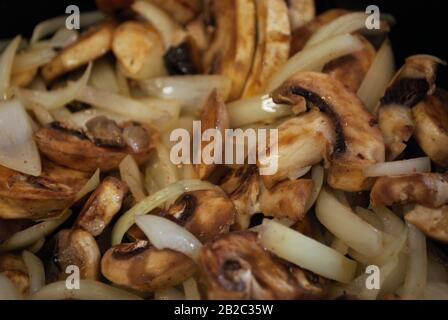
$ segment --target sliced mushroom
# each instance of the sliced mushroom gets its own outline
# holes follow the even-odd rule
[[[216,89],[215,89],[210,95],[204,105],[201,117],[201,127],[202,133],[209,129],[214,129],[218,130],[223,138],[225,135],[225,129],[229,129],[229,117],[226,106],[224,102]],[[194,166],[197,173],[200,179],[208,179],[211,174],[216,168],[218,164],[208,164],[202,163]],[[209,142],[203,141],[202,143],[202,147],[199,152],[203,150],[209,145],[216,146],[215,141],[213,140]],[[217,150],[213,147],[213,156],[216,156],[214,152],[220,152],[223,160],[224,158],[224,144],[222,148]]]
[[[330,62],[324,67],[323,72],[330,75],[344,84],[346,88],[353,92],[357,92],[372,64],[376,56],[376,51],[372,44],[367,39],[360,35],[357,36],[361,41],[364,47],[360,50],[350,55],[344,56]]]
[[[43,161],[43,171],[40,177],[31,176],[14,171],[5,167],[0,166],[0,218],[5,219],[45,219],[53,217],[57,215],[75,199],[76,194],[87,181],[90,176],[85,173],[61,167],[47,161]]]
[[[264,93],[267,85],[272,77],[278,69],[284,65],[288,59],[290,47],[290,38],[291,32],[287,12],[288,9],[284,0],[256,0],[257,24],[257,43],[254,61],[245,86],[243,97],[248,97]]]
[[[102,233],[104,229],[121,209],[123,201],[127,194],[129,189],[125,183],[113,177],[107,177],[100,184],[84,205],[76,221],[75,226],[83,229],[96,237]]]
[[[315,5],[315,0],[287,0],[286,2],[288,5],[288,14],[290,22],[291,28],[293,31],[307,24],[315,18],[315,14],[316,10]]]
[[[439,208],[430,208],[418,205],[416,205],[414,209],[409,212],[405,214],[405,219],[413,224],[423,232],[429,237],[441,242],[448,244],[448,205],[445,205]]]
[[[333,128],[334,140],[330,142],[333,146],[327,156],[330,163],[328,183],[333,188],[351,192],[356,192],[370,189],[373,182],[372,179],[364,177],[363,170],[372,164],[384,161],[385,153],[383,138],[374,118],[366,109],[358,97],[346,89],[343,84],[328,75],[314,72],[302,72],[294,76],[273,92],[273,98],[276,103],[288,103],[293,105],[304,106],[304,99],[307,104],[315,107],[330,120]],[[281,143],[279,131],[279,157],[281,157]],[[279,158],[279,172],[283,171],[281,165],[283,159]],[[318,120],[321,125],[329,121]],[[322,149],[324,148],[315,146],[314,148]],[[295,160],[291,157],[289,163]],[[299,159],[302,155],[296,154]],[[301,168],[311,165],[307,164]]]
[[[55,238],[56,238],[53,258],[49,267],[49,278],[54,281],[66,279],[70,272],[67,272],[67,267],[72,266],[78,267],[80,272],[79,274],[81,279],[96,280],[100,277],[100,266],[101,254],[97,243],[94,237],[89,232],[76,228],[71,230],[66,229],[59,231]]]
[[[190,277],[195,273],[196,269],[194,262],[189,258],[181,253],[166,249],[164,250],[158,250],[154,247],[149,245],[147,241],[136,241],[138,242],[117,245],[107,251],[104,255],[101,262],[101,270],[104,277],[116,284],[144,292],[150,292],[178,285]]]
[[[115,56],[119,62],[120,68],[127,77],[134,79],[146,79],[152,77],[161,76],[166,74],[163,60],[164,50],[164,45],[160,36],[156,29],[149,24],[136,21],[127,21],[118,26],[115,31],[113,36],[112,49]]]
[[[441,89],[437,89],[433,95],[427,97],[412,109],[412,111],[415,127],[414,136],[419,145],[428,156],[437,164],[444,167],[448,167],[448,93]]]
[[[278,128],[278,169],[275,174],[262,176],[262,180],[268,189],[272,188],[275,184],[291,177],[297,176],[298,172],[302,171],[306,167],[321,162],[324,157],[333,152],[333,146],[336,141],[336,136],[330,118],[324,114],[314,109],[309,112],[290,119],[281,124]]]
[[[178,22],[182,24],[185,24],[191,21],[199,12],[201,5],[201,0],[149,0],[153,3],[165,11],[173,18]]]
[[[106,54],[111,48],[113,34],[115,27],[115,23],[111,22],[106,22],[97,26],[93,27],[79,38],[78,41],[65,48],[51,61],[42,68],[42,77],[47,81],[51,81],[63,74],[78,68]]]
[[[435,90],[435,82],[438,65],[445,63],[434,56],[424,55],[416,55],[407,58],[405,64],[396,74],[377,107],[378,119],[380,128],[383,134],[386,147],[386,156],[387,160],[393,160],[404,151],[407,142],[412,135],[414,130],[414,124],[411,112],[411,108],[423,100],[427,95],[431,95]]]
[[[301,220],[305,217],[306,212],[305,210],[307,202],[311,194],[313,186],[313,181],[309,179],[299,179],[297,180],[287,180],[276,185],[269,190],[264,190],[261,194],[259,199],[260,203],[260,210],[267,216],[273,216],[277,218],[287,218],[295,222]]]
[[[250,70],[255,49],[256,26],[255,9],[255,0],[230,0],[226,1],[216,0],[210,0],[207,13],[210,17],[210,25],[212,41],[208,49],[204,54],[203,63],[203,68],[206,73],[219,74],[227,76],[232,82],[232,87],[229,99],[234,100],[240,97],[244,88],[245,83]]]
[[[29,291],[30,285],[30,279],[27,268],[22,258],[16,255],[10,254],[2,254],[0,257],[0,273],[6,276],[12,283],[17,289],[21,296],[27,296]]]
[[[55,162],[70,168],[88,172],[94,172],[99,167],[103,173],[117,168],[120,162],[130,153],[140,165],[149,159],[154,148],[154,133],[147,128],[135,123],[122,124],[119,131],[114,125],[110,125],[111,120],[105,121],[98,121],[91,119],[89,123],[86,137],[82,131],[70,130],[64,127],[52,125],[52,126],[39,129],[35,134],[35,139],[39,149],[45,156]],[[138,132],[126,132],[135,126],[141,128]],[[132,144],[120,147],[123,141]],[[142,129],[147,134],[142,134]],[[112,141],[112,145],[118,147],[110,147]],[[89,136],[93,141],[86,138]],[[116,137],[121,135],[121,139]]]
[[[291,56],[303,49],[307,42],[314,33],[324,25],[345,14],[349,11],[342,9],[332,9],[324,12],[311,21],[300,27],[292,29],[292,34],[290,56]]]
[[[256,234],[249,232],[232,232],[224,235],[203,247],[198,264],[200,271],[200,282],[205,295],[209,299],[218,299],[222,300],[233,299],[254,299],[258,300],[279,299],[305,299],[320,298],[325,295],[324,280],[317,276],[292,265],[288,265],[275,258],[258,243]]]
[[[382,177],[377,180],[372,188],[370,197],[372,206],[390,206],[394,204],[416,203],[427,207],[436,208],[448,203],[448,175],[437,173],[417,173],[413,174],[398,176]]]

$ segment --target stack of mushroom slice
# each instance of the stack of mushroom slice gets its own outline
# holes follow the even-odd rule
[[[343,84],[329,75],[315,72],[300,72],[285,82],[271,94],[276,103],[287,103],[293,105],[298,116],[283,123],[278,129],[278,170],[275,175],[263,176],[263,182],[268,187],[272,186],[305,167],[319,163],[322,159],[326,160],[329,167],[327,183],[333,188],[349,192],[356,192],[370,189],[374,180],[364,176],[363,171],[370,165],[384,161],[385,155],[383,138],[374,118],[366,109],[358,97],[347,89]],[[311,130],[303,128],[307,124]],[[312,111],[306,112],[310,106]]]
[[[113,283],[143,292],[152,292],[181,284],[196,272],[196,263],[184,254],[168,249],[160,250],[151,245],[146,237],[130,243],[119,244],[109,249],[104,255],[101,262],[101,271],[106,278]],[[183,194],[166,210],[157,210],[158,214],[175,222],[184,227],[193,234],[203,243],[207,243],[222,234],[228,233],[235,218],[235,210],[232,203],[225,193],[219,190],[201,190]]]
[[[102,116],[98,116],[89,120],[86,124],[86,129],[75,126],[68,123],[58,122],[53,122],[50,126],[41,128],[35,133],[35,137],[39,150],[48,158],[57,163],[73,169],[88,172],[94,172],[98,167],[103,173],[117,168],[121,161],[128,155],[132,155],[139,164],[143,163],[149,159],[154,148],[155,133],[145,126],[134,122],[127,122],[119,125],[114,121]]]
[[[423,231],[427,236],[444,243],[448,243],[448,174],[434,173],[416,173],[407,175],[386,177],[379,178],[375,183],[371,191],[371,204],[374,206],[390,206],[396,204],[405,204],[410,203],[416,206],[405,214],[405,219],[413,224]]]
[[[436,88],[435,83],[438,65],[446,63],[435,57],[427,55],[416,55],[408,58],[402,68],[397,72],[385,94],[381,99],[376,111],[378,115],[379,125],[383,134],[386,146],[386,154],[387,160],[392,160],[399,156],[404,150],[407,142],[414,132],[414,123],[411,109],[420,102],[434,93]]]

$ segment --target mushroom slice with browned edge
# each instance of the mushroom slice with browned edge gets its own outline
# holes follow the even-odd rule
[[[405,219],[414,225],[418,228],[429,237],[438,241],[448,244],[448,205],[445,205],[439,208],[430,208],[419,205],[416,205],[415,208],[405,214]]]
[[[324,67],[323,72],[330,75],[344,84],[346,88],[353,92],[357,92],[372,64],[376,56],[376,51],[372,44],[364,37],[360,35],[356,36],[359,38],[363,46],[361,50],[349,55],[344,56],[330,62]]]
[[[208,30],[212,30],[211,35],[212,41],[205,53],[203,59],[203,68],[205,73],[225,75],[232,81],[232,86],[229,99],[234,100],[238,99],[241,95],[252,64],[253,57],[255,49],[256,27],[255,0],[209,0],[205,14],[210,17],[206,20],[210,22]]]
[[[153,3],[162,9],[166,12],[175,20],[181,24],[185,24],[191,21],[199,12],[201,8],[201,0],[148,0]]]
[[[144,292],[150,292],[178,285],[193,275],[196,270],[194,262],[189,258],[181,253],[167,249],[159,250],[154,247],[149,245],[144,239],[136,242],[117,245],[108,250],[104,255],[101,262],[101,270],[104,277],[116,284]]]
[[[448,203],[448,174],[434,173],[415,173],[411,174],[398,176],[382,177],[376,181],[371,191],[370,198],[372,206],[389,206],[396,204],[416,203],[427,207],[436,208]]]
[[[78,68],[106,54],[111,48],[113,32],[114,32],[115,26],[115,22],[106,22],[94,27],[93,27],[81,36],[76,42],[65,48],[52,60],[47,64],[43,66],[41,73],[44,80],[51,81],[63,74]]]
[[[284,2],[286,2],[288,6],[288,13],[291,29],[295,30],[303,26],[312,21],[315,17],[316,10],[315,5],[315,0],[288,0]]]
[[[125,197],[128,193],[129,188],[125,183],[113,177],[106,177],[92,194],[85,204],[80,213],[74,226],[80,227],[94,236],[100,235],[113,218],[120,210]]]
[[[287,103],[298,106],[298,111],[305,110],[308,105],[315,107],[327,118],[326,122],[330,121],[334,136],[331,148],[327,148],[327,157],[329,164],[328,184],[333,188],[351,192],[370,190],[373,180],[364,176],[364,169],[373,164],[384,161],[385,153],[383,138],[374,118],[366,109],[358,97],[353,93],[346,89],[342,83],[328,75],[315,72],[300,72],[285,82],[271,94],[276,103]],[[282,155],[281,151],[282,147],[281,133],[279,131],[279,169],[277,176],[282,170],[282,162],[294,162],[296,158],[281,159]],[[314,146],[315,149],[326,148],[323,144]],[[311,165],[313,161],[305,162],[302,168]],[[295,153],[297,158],[304,157],[299,153]],[[316,156],[313,160],[318,162],[320,158]],[[307,134],[314,134],[312,130]],[[297,165],[290,164],[298,169]],[[319,125],[324,123],[321,119]],[[265,184],[267,179],[263,176]]]
[[[438,65],[446,63],[435,57],[427,55],[416,55],[407,58],[405,63],[401,69],[396,74],[377,107],[379,125],[383,135],[386,146],[386,156],[387,160],[393,160],[403,152],[406,147],[406,144],[414,132],[414,123],[410,109],[435,91],[435,84]]]
[[[66,279],[70,272],[67,272],[67,267],[74,266],[79,268],[79,274],[81,279],[96,280],[100,277],[100,266],[101,256],[99,248],[95,239],[90,233],[78,228],[70,230],[66,229],[59,231],[55,238],[55,245],[53,255],[53,257],[47,270],[49,278],[54,281]]]
[[[130,153],[139,164],[148,160],[154,147],[154,133],[144,126],[136,123],[126,123],[119,126],[113,121],[103,117],[99,116],[88,121],[86,125],[87,129],[85,132],[80,129],[78,131],[69,129],[65,126],[61,126],[60,123],[54,123],[50,126],[39,129],[35,134],[35,139],[39,149],[46,157],[57,163],[73,169],[89,172],[94,172],[98,167],[103,173],[117,168],[120,163]]]
[[[205,103],[201,116],[201,126],[202,134],[209,129],[219,131],[221,137],[225,137],[225,129],[229,129],[229,117],[226,105],[216,89],[212,91]],[[219,162],[224,163],[224,143],[221,147],[213,140],[209,142],[205,141],[202,142],[202,147],[196,151],[200,152],[206,148],[213,146],[213,154],[208,156],[213,156],[216,160],[219,152],[222,161],[217,161],[212,164],[201,163],[194,166],[199,178],[204,180],[208,178],[216,168]],[[198,157],[202,157],[201,153]]]
[[[62,210],[72,203],[75,198],[76,194],[89,179],[89,174],[61,167],[44,159],[42,175],[35,177],[17,172],[0,165],[0,218],[5,219],[30,219],[37,220],[50,218],[60,214]]]
[[[412,113],[415,126],[414,136],[418,144],[429,157],[437,164],[446,168],[448,167],[448,94],[445,90],[437,89],[433,95],[427,97],[412,109]]]
[[[253,64],[248,77],[243,93],[243,97],[248,97],[264,93],[268,84],[272,77],[288,60],[290,48],[290,27],[287,12],[287,7],[284,0],[256,0],[257,26],[257,44]]]
[[[22,257],[12,254],[7,253],[0,255],[0,273],[7,277],[11,282],[17,289],[21,296],[25,297],[29,293],[30,285],[30,279],[27,267],[23,261]]]
[[[211,300],[246,299],[266,300],[275,299],[305,299],[322,298],[325,294],[325,280],[317,276],[290,264],[287,264],[271,255],[259,244],[255,233],[247,232],[232,232],[224,235],[212,242],[205,245],[202,249],[198,264],[200,271],[200,284],[206,297]]]

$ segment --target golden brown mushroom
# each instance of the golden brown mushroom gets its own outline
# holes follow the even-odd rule
[[[430,208],[419,205],[416,205],[414,209],[409,212],[405,214],[405,219],[413,224],[429,237],[441,242],[448,244],[448,205],[445,205],[439,208]]]
[[[81,36],[78,41],[65,48],[51,61],[42,68],[42,77],[47,81],[51,81],[63,74],[78,68],[106,54],[111,49],[112,37],[115,27],[115,23],[111,22],[105,22],[92,28]]]
[[[22,296],[26,296],[28,294],[30,286],[30,279],[27,268],[22,258],[16,255],[10,254],[2,254],[0,257],[0,273],[6,276],[18,290],[18,291]]]
[[[316,10],[315,5],[315,0],[287,0],[286,2],[288,6],[288,14],[291,27],[292,30],[295,30],[305,25],[314,19]]]
[[[210,300],[219,299],[225,300],[232,299],[253,299],[257,300],[280,299],[305,299],[322,298],[325,294],[324,280],[317,276],[292,265],[287,264],[274,257],[259,244],[255,233],[247,232],[232,232],[224,235],[214,241],[207,244],[203,247],[198,264],[200,271],[200,282],[204,295]]]
[[[185,24],[189,22],[198,14],[201,7],[201,0],[148,0],[153,3],[165,11],[175,20],[181,24]]]
[[[85,204],[80,213],[75,224],[75,226],[79,227],[96,237],[102,233],[104,229],[121,209],[123,201],[127,194],[129,189],[125,183],[113,177],[106,177],[92,194]]]
[[[374,118],[366,109],[358,97],[346,89],[343,84],[328,75],[315,72],[300,72],[285,82],[272,93],[275,103],[287,103],[300,106],[299,110],[304,108],[304,99],[310,105],[316,108],[323,114],[331,121],[335,140],[327,144],[332,144],[326,155],[330,163],[328,179],[328,184],[334,188],[350,192],[354,192],[371,189],[372,179],[366,178],[363,173],[364,169],[373,164],[384,161],[385,154],[383,138]],[[285,172],[281,165],[283,159],[279,158],[279,172]],[[279,131],[279,153],[281,158],[281,135]],[[325,144],[321,144],[320,148],[325,149]],[[321,159],[316,157],[317,163]],[[302,157],[298,153],[296,157]],[[287,160],[292,162],[294,158]],[[325,123],[321,120],[320,124]],[[304,167],[311,164],[307,163]]]

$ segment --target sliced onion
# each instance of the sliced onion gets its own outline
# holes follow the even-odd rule
[[[120,95],[128,97],[131,95],[129,86],[128,81],[126,77],[123,73],[119,65],[119,63],[116,63],[115,69],[117,84],[119,89],[118,92]]]
[[[60,217],[54,219],[41,222],[21,231],[18,232],[2,243],[0,245],[0,252],[9,251],[26,248],[34,243],[40,239],[49,235],[68,219],[71,214],[71,210],[65,210]]]
[[[8,92],[10,85],[10,81],[13,67],[13,63],[15,58],[16,53],[21,41],[21,36],[16,36],[9,44],[3,52],[0,58],[0,100],[8,99],[10,93]]]
[[[161,36],[165,45],[166,49],[177,45],[184,40],[185,36],[185,32],[180,25],[176,22],[166,13],[161,9],[154,5],[149,2],[145,1],[139,0],[132,5],[132,9],[143,17],[151,23],[157,30]]]
[[[306,43],[305,48],[308,48],[327,40],[335,36],[343,34],[349,34],[354,32],[358,30],[364,29],[367,17],[364,12],[353,12],[341,16],[326,24],[317,30]]]
[[[135,219],[137,225],[145,234],[153,245],[160,250],[165,249],[169,249],[180,252],[196,261],[198,259],[202,245],[198,239],[190,232],[176,223],[168,219],[153,215],[137,216]]]
[[[183,283],[184,292],[186,300],[201,300],[201,297],[199,292],[198,287],[196,280],[192,277],[188,279]]]
[[[170,158],[169,151],[165,145],[159,144],[157,147],[157,154],[155,154],[152,160],[147,164],[145,172],[145,183],[149,191],[155,192],[164,188],[178,181],[179,177],[177,167],[171,162]]]
[[[366,256],[370,257],[377,256],[383,248],[382,243],[382,232],[369,224],[353,213],[351,209],[340,203],[334,195],[324,188],[321,191],[316,204],[316,216],[321,223],[333,234],[340,239],[350,247]]]
[[[331,245],[331,248],[339,252],[340,253],[345,256],[348,252],[349,248],[344,242],[337,238],[334,238],[334,239]]]
[[[45,284],[45,272],[43,264],[41,260],[37,256],[30,252],[25,250],[22,254],[23,260],[27,268],[28,274],[30,278],[30,283],[29,292],[31,296],[33,294],[42,288]]]
[[[394,236],[399,236],[405,229],[405,225],[403,221],[394,213],[386,207],[372,207],[373,210],[381,221],[383,226],[382,231]]]
[[[92,63],[90,62],[83,75],[77,80],[72,82],[68,82],[67,86],[65,88],[57,89],[49,91],[42,91],[27,89],[17,89],[17,93],[19,98],[24,104],[26,106],[31,108],[35,103],[46,108],[49,110],[53,110],[62,107],[68,103],[76,99],[77,96],[83,91],[86,86],[89,79],[92,67]]]
[[[396,161],[380,163],[375,164],[367,168],[364,172],[364,176],[369,177],[391,176],[395,176],[415,173],[424,172],[431,172],[431,162],[429,157],[422,157],[413,159]]]
[[[79,36],[79,33],[75,30],[70,30],[64,27],[58,30],[53,36],[50,41],[50,46],[53,48],[64,48],[74,43],[78,40]]]
[[[275,221],[264,219],[262,227],[258,237],[265,248],[281,258],[293,263],[303,268],[330,279],[345,283],[351,281],[355,275],[357,264],[356,262],[345,257],[335,250],[322,244],[311,238],[305,236]]]
[[[292,114],[291,106],[283,104],[276,104],[269,95],[264,95],[262,96],[258,96],[247,98],[230,103],[227,107],[230,121],[230,126],[233,128],[238,128],[242,126],[262,121],[268,121],[277,118],[287,116]]]
[[[271,92],[280,86],[285,81],[295,74],[302,71],[321,71],[322,69],[327,63],[340,57],[361,50],[363,46],[362,42],[355,36],[348,34],[342,34],[334,37],[298,52],[292,57],[288,61],[273,77],[268,87],[268,92]]]
[[[142,300],[141,298],[128,292],[94,280],[79,280],[79,289],[68,289],[65,281],[60,281],[52,283],[42,288],[29,298],[33,300]]]
[[[448,283],[440,282],[432,282],[428,283],[425,289],[424,298],[426,300],[448,300]]]
[[[190,192],[200,190],[219,189],[218,187],[208,182],[197,180],[182,180],[163,189],[147,197],[133,207],[120,217],[120,218],[115,225],[112,232],[112,246],[121,243],[123,237],[126,232],[135,222],[135,217],[143,215],[164,204],[168,200],[181,195],[186,192]]]
[[[175,288],[171,287],[171,288],[162,289],[155,292],[155,300],[166,300],[170,301],[175,300],[185,300],[186,298],[184,294],[179,290]]]
[[[97,169],[95,172],[82,188],[77,192],[74,202],[76,202],[84,197],[84,196],[93,191],[97,188],[100,182],[100,169]]]
[[[96,89],[108,91],[116,93],[119,93],[120,89],[116,78],[116,74],[114,69],[111,63],[105,59],[102,59],[95,61],[89,83],[92,87]]]
[[[122,161],[119,165],[119,169],[121,178],[128,186],[135,200],[138,202],[142,201],[146,196],[146,194],[143,188],[143,184],[140,170],[137,163],[131,155],[127,155]]]
[[[67,16],[59,16],[41,22],[34,28],[32,36],[30,42],[31,45],[35,45],[38,41],[52,34],[62,27],[65,27]],[[104,14],[98,11],[93,11],[91,12],[85,12],[81,14],[80,19],[80,25],[84,28],[97,23],[101,21],[105,18]]]
[[[17,288],[15,286],[9,279],[9,278],[2,274],[0,274],[0,301],[3,300],[21,300],[21,298]]]
[[[305,212],[309,211],[309,209],[313,206],[319,195],[323,185],[324,179],[324,170],[322,166],[320,165],[316,165],[312,167],[311,175],[313,182],[313,188],[311,192],[311,194],[307,202],[306,209],[305,207]]]
[[[308,166],[301,169],[300,169],[292,175],[288,176],[288,179],[291,180],[296,180],[302,177],[308,173],[311,170],[312,166]]]
[[[31,49],[19,54],[15,56],[12,70],[12,74],[16,74],[37,68],[47,63],[53,59],[56,55],[56,53],[53,49],[49,48],[37,48],[35,49]]]
[[[8,100],[10,101],[0,102],[0,164],[13,170],[38,177],[41,173],[41,165],[40,156],[36,145],[33,139],[33,130],[29,121],[29,117],[19,100]]]
[[[45,238],[41,238],[38,240],[33,244],[27,248],[28,251],[35,254],[36,253],[40,251],[45,243]]]
[[[151,78],[151,79],[140,81],[139,84],[143,90],[152,96],[163,99],[170,99],[179,101],[185,107],[194,112],[201,109],[212,90],[217,89],[221,97],[226,101],[229,95],[231,87],[231,80],[225,76],[219,75],[193,75],[191,76],[175,76]]]
[[[408,263],[405,280],[400,296],[404,299],[415,300],[423,298],[426,289],[427,275],[427,262],[426,239],[424,234],[417,228],[411,224],[407,222],[408,232],[408,242],[409,250]]]
[[[39,105],[35,104],[30,107],[30,108],[34,115],[37,120],[41,126],[45,126],[53,122],[55,120],[54,119],[52,115],[48,110],[43,107]]]
[[[172,106],[174,102],[154,99],[152,104],[144,103],[134,99],[107,91],[94,89],[93,87],[87,86],[77,95],[77,100],[93,105],[98,108],[119,114],[127,117],[132,120],[150,123],[159,126],[170,119],[168,112],[163,110],[166,105]]]
[[[382,222],[380,218],[373,212],[367,209],[358,206],[355,209],[356,214],[362,219],[374,227],[379,230],[384,231],[384,227]]]
[[[395,64],[392,46],[389,39],[386,39],[383,43],[377,53],[375,58],[360,87],[358,90],[357,94],[369,111],[373,113],[376,106],[385,92],[389,84],[395,73]]]

